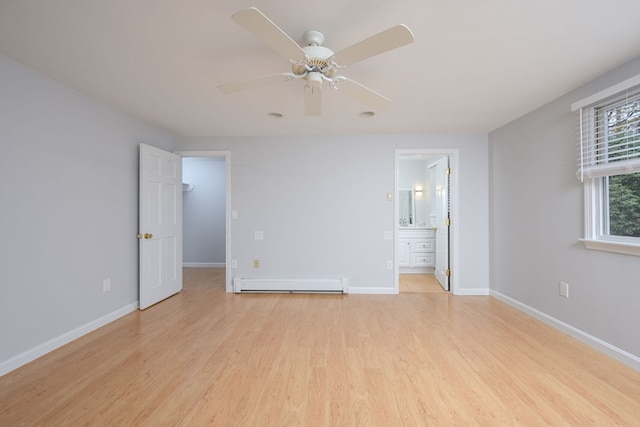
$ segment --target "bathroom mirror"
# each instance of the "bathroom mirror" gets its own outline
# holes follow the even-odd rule
[[[398,191],[399,215],[399,226],[411,226],[415,225],[415,211],[413,193],[412,189],[401,189]]]

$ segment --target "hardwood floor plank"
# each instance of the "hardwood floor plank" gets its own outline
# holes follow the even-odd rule
[[[419,426],[456,425],[473,426],[640,425],[640,373],[596,351],[491,297],[467,297],[441,293],[412,293],[393,295],[228,294],[224,292],[224,269],[191,268],[184,271],[185,284],[183,292],[144,311],[132,313],[0,378],[0,426],[64,425],[217,426]]]

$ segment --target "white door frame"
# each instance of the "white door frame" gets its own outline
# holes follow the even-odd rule
[[[417,148],[415,149],[395,149],[394,199],[396,202],[399,188],[399,161],[402,156],[416,155],[433,156],[449,156],[450,162],[451,173],[449,177],[450,183],[450,217],[451,221],[449,242],[450,258],[449,267],[452,273],[449,279],[450,292],[455,295],[458,289],[458,283],[456,279],[456,271],[459,270],[459,215],[458,208],[459,204],[458,199],[459,191],[458,187],[459,167],[459,149],[435,149]],[[399,294],[399,276],[398,255],[399,235],[398,231],[399,217],[399,212],[398,203],[394,203],[394,220],[393,224],[394,236],[394,292]]]
[[[226,230],[225,237],[225,286],[226,292],[233,292],[232,280],[231,251],[231,182],[230,163],[231,151],[206,150],[202,151],[175,151],[174,153],[183,157],[223,157],[225,160],[225,199],[225,208],[226,222],[225,226]]]

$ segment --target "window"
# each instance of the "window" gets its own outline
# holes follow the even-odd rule
[[[640,255],[640,85],[636,84],[612,95],[608,90],[595,102],[593,97],[587,100],[592,103],[580,107],[580,134],[579,177],[584,182],[585,196],[585,244],[588,248]]]

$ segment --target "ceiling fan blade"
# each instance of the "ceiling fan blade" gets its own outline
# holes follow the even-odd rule
[[[305,58],[305,53],[303,49],[272,21],[256,8],[253,7],[239,11],[232,15],[232,20],[251,33],[259,39],[288,59],[301,60]]]
[[[367,105],[375,110],[381,110],[389,106],[392,102],[391,100],[376,92],[352,80],[345,77],[336,78],[336,85],[339,91],[343,92]]]
[[[290,80],[294,77],[292,73],[277,73],[279,74],[274,74],[257,77],[242,81],[228,83],[219,85],[218,88],[221,92],[228,94],[250,89],[264,86]]]
[[[404,25],[398,25],[344,49],[338,52],[333,56],[333,60],[339,65],[344,66],[353,64],[363,60],[388,51],[413,42],[415,40],[413,35],[409,28]]]
[[[305,114],[311,116],[317,116],[321,115],[321,88],[308,85],[305,88],[304,102],[305,108]]]

